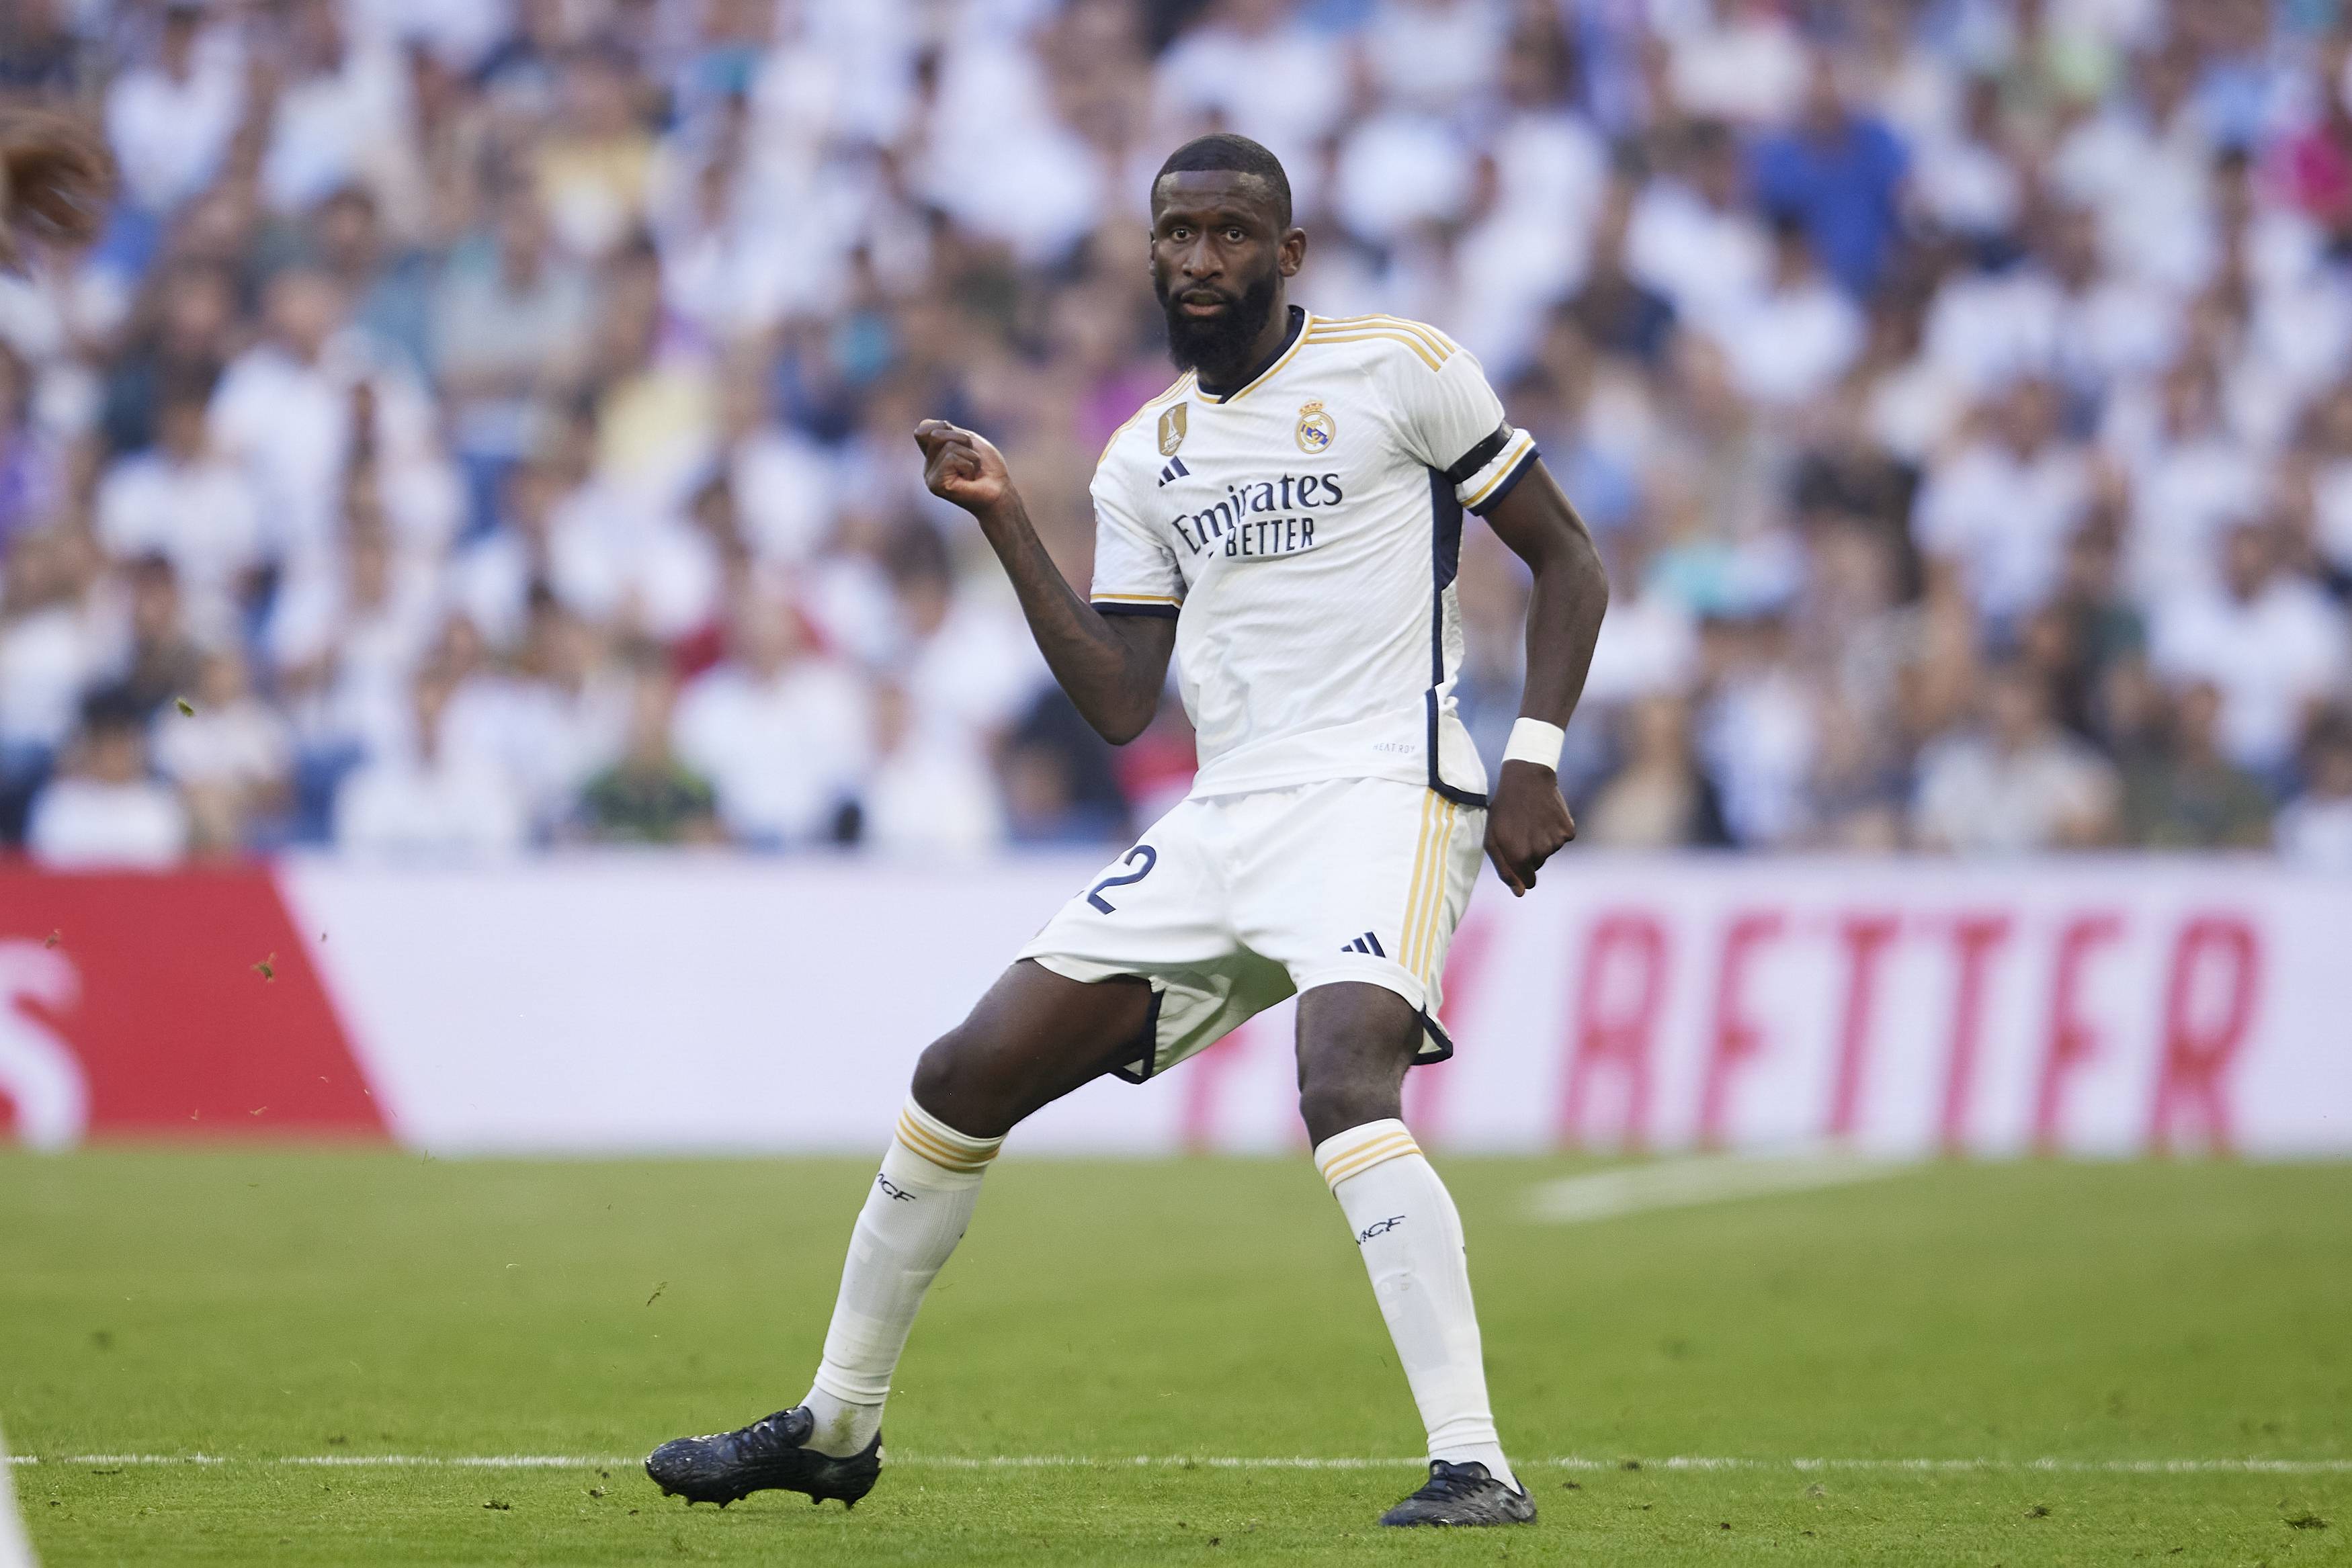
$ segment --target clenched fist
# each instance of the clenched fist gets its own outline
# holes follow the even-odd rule
[[[982,517],[1008,501],[1013,494],[1008,468],[1001,452],[984,437],[940,419],[924,421],[916,427],[915,437],[925,456],[925,484],[931,493]]]
[[[1530,762],[1508,759],[1501,765],[1499,781],[1490,795],[1486,850],[1497,873],[1515,896],[1522,896],[1536,884],[1537,872],[1549,857],[1576,836],[1573,818],[1558,787],[1556,772]]]

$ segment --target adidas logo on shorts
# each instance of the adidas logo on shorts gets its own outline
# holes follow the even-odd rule
[[[1386,954],[1373,933],[1367,932],[1343,946],[1342,950],[1385,957]]]

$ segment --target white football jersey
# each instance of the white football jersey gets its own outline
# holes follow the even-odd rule
[[[1207,394],[1189,372],[1112,435],[1091,486],[1098,528],[1091,601],[1101,612],[1174,617],[1180,691],[1196,733],[1201,763],[1194,795],[1226,794],[1363,776],[1422,783],[1463,804],[1484,805],[1486,776],[1454,704],[1464,643],[1454,586],[1464,508],[1484,514],[1535,465],[1533,441],[1510,427],[1475,357],[1432,327],[1385,315],[1327,319],[1293,308],[1293,334],[1279,354],[1229,395]]]

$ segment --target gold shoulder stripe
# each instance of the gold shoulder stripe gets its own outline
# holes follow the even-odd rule
[[[1378,313],[1321,323],[1347,327],[1385,326],[1411,332],[1423,340],[1442,359],[1450,357],[1459,348],[1448,336],[1428,324],[1395,316]]]
[[[1146,402],[1111,434],[1097,459],[1097,466],[1107,458],[1112,447],[1122,435],[1146,414],[1185,390],[1193,380],[1194,372],[1187,371],[1167,389]]]
[[[1432,371],[1439,371],[1444,361],[1423,340],[1404,332],[1381,328],[1368,328],[1347,332],[1317,333],[1309,340],[1318,343],[1353,343],[1383,340],[1396,341],[1412,349]]]
[[[1346,332],[1381,330],[1409,335],[1419,340],[1442,361],[1450,358],[1458,348],[1441,334],[1415,324],[1390,319],[1371,318],[1360,321],[1339,324],[1336,330]]]
[[[1456,350],[1450,343],[1430,330],[1407,323],[1380,319],[1371,319],[1357,322],[1319,325],[1320,332],[1356,333],[1379,331],[1412,337],[1442,360],[1448,358]]]
[[[1413,342],[1441,361],[1451,356],[1448,351],[1431,343],[1428,339],[1402,328],[1376,322],[1341,327],[1318,329],[1313,335],[1318,338],[1345,338],[1372,335],[1392,337]]]

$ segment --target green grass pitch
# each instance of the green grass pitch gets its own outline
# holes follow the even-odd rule
[[[722,1512],[661,1499],[628,1457],[671,1435],[734,1425],[799,1397],[818,1349],[847,1230],[871,1167],[854,1162],[448,1163],[388,1154],[131,1151],[0,1158],[0,1409],[31,1534],[47,1564],[1454,1563],[2352,1563],[2352,1166],[1934,1164],[1865,1185],[1551,1227],[1528,1218],[1530,1187],[1579,1168],[1569,1161],[1444,1160],[1467,1225],[1498,1418],[1542,1509],[1533,1529],[1443,1535],[1377,1530],[1377,1512],[1416,1482],[1412,1467],[1233,1468],[1214,1458],[1410,1458],[1420,1431],[1345,1228],[1306,1160],[1108,1164],[1023,1159],[1016,1150],[990,1178],[972,1231],[925,1309],[889,1414],[893,1464],[855,1513],[767,1493]],[[508,1469],[284,1462],[383,1456],[579,1456],[582,1465]],[[1792,1467],[1799,1460],[2001,1460],[1990,1468]],[[2252,1459],[2291,1466],[2133,1471],[2121,1461]],[[1023,1469],[970,1463],[1001,1456],[1096,1460]],[[91,1457],[201,1454],[223,1462],[157,1464]],[[1674,1455],[1753,1461],[1717,1469],[1664,1464]]]

